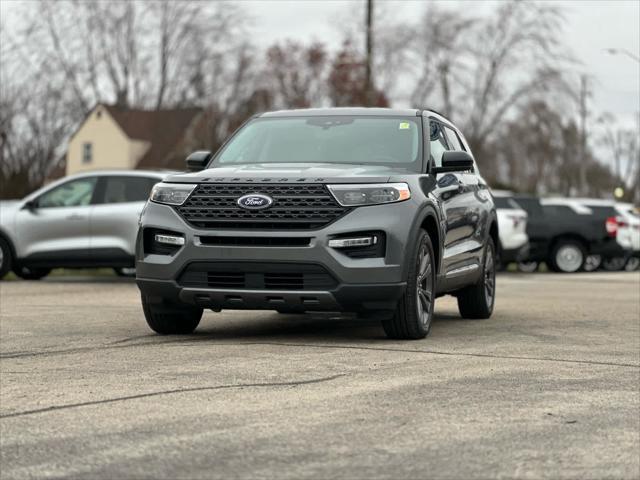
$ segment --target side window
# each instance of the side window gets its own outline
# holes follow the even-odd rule
[[[64,207],[83,206],[89,205],[91,201],[97,181],[97,177],[86,177],[67,182],[41,195],[37,200],[37,206],[41,208]]]
[[[149,197],[150,191],[154,184],[159,181],[145,177],[131,176],[111,176],[105,178],[104,193],[100,203],[115,203],[138,202],[146,201]]]
[[[532,217],[538,217],[543,215],[543,211],[542,207],[537,199],[533,198],[526,198],[522,197],[515,199],[516,203],[528,213]]]
[[[442,166],[442,155],[448,148],[443,128],[437,121],[430,120],[430,143],[431,161],[437,166]]]
[[[460,140],[456,132],[450,128],[445,126],[444,128],[448,144],[450,145],[452,150],[461,151],[466,151]]]
[[[564,205],[544,205],[543,210],[545,214],[557,216],[569,216],[577,214],[575,210],[568,206]]]

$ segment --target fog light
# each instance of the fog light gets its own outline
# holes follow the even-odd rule
[[[162,244],[177,246],[183,246],[185,243],[185,238],[182,236],[162,234],[155,234],[155,242]]]
[[[331,239],[328,243],[329,247],[336,248],[363,247],[377,244],[377,237],[373,236],[368,236],[366,237],[343,238],[337,239]]]

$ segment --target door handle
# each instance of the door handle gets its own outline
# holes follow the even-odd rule
[[[75,221],[78,220],[83,220],[85,217],[79,214],[72,214],[68,216],[67,215],[66,219]]]

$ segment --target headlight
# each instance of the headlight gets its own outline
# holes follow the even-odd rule
[[[327,185],[330,191],[338,202],[343,206],[363,206],[397,202],[406,200],[411,197],[410,189],[406,183],[388,183],[384,184],[363,184]]]
[[[197,186],[193,184],[178,184],[158,183],[153,188],[150,196],[150,200],[159,203],[171,205],[182,205],[191,193]]]

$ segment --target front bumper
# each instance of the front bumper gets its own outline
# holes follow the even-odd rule
[[[330,291],[321,291],[307,290],[301,291],[279,290],[260,290],[244,289],[240,290],[182,287],[173,281],[159,280],[137,279],[138,287],[150,303],[185,303],[215,310],[226,309],[245,309],[258,310],[279,309],[297,311],[340,311],[349,312],[393,310],[406,288],[406,283],[370,285],[341,285]]]
[[[192,228],[170,207],[149,202],[141,220],[141,228],[154,228],[180,233],[185,236],[185,245],[173,255],[146,254],[139,238],[136,254],[137,283],[141,291],[152,302],[170,301],[193,304],[212,309],[277,309],[334,311],[393,310],[406,288],[405,252],[411,233],[412,223],[406,218],[413,218],[416,204],[411,200],[401,203],[358,208],[320,230],[308,231],[209,230]],[[186,286],[178,281],[189,265],[197,262],[311,264],[322,266],[336,281],[336,285],[326,290],[280,290],[212,288],[200,286]],[[378,258],[351,258],[339,250],[328,247],[328,240],[335,235],[382,230],[386,237],[386,255]],[[199,239],[203,237],[304,237],[310,239],[308,245],[279,247],[204,245]]]

